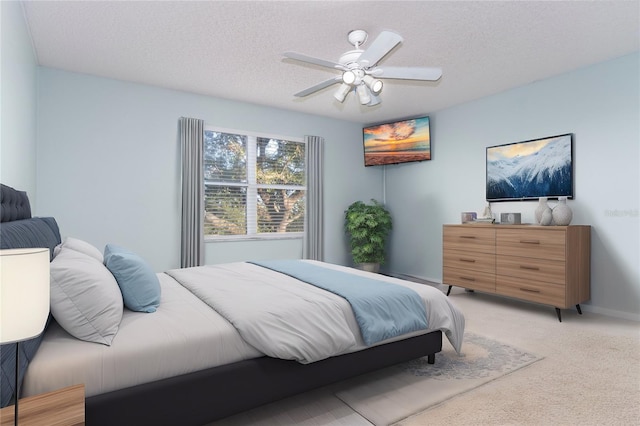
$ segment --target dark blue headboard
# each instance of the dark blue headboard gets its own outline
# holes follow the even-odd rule
[[[31,214],[30,203],[26,192],[17,190],[4,184],[0,184],[0,222],[6,222],[30,218]]]
[[[53,259],[53,250],[61,241],[58,224],[53,217],[31,218],[30,203],[25,193],[2,184],[1,188],[0,217],[0,249],[45,247],[50,249],[50,259]],[[10,404],[14,393],[15,371],[15,363],[16,357],[15,344],[0,345],[0,357],[1,361],[0,370],[0,406],[4,407]],[[20,343],[20,357],[19,380],[22,382],[27,366],[37,351],[43,336],[42,335],[33,339]]]

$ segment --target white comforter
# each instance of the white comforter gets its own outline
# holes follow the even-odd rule
[[[348,301],[341,297],[283,274],[249,263],[234,263],[173,270],[166,272],[226,318],[236,327],[243,339],[266,355],[277,358],[297,360],[302,363],[309,363],[365,347],[352,310]],[[443,330],[455,348],[459,351],[465,319],[441,292],[428,286],[391,279],[382,279],[412,288],[422,296],[429,319],[429,330]],[[362,274],[379,280],[382,276],[315,261],[307,261],[316,265],[344,271],[349,273]]]
[[[242,338],[237,329],[222,316],[165,273],[159,273],[162,290],[162,299],[156,313],[144,313],[125,310],[118,332],[111,346],[81,341],[71,336],[55,323],[47,330],[39,349],[27,370],[22,389],[23,397],[48,392],[78,383],[84,383],[87,397],[135,385],[243,360],[262,356],[261,352]],[[430,329],[409,334],[385,341],[379,344],[437,330],[443,331],[455,349],[460,350],[464,327],[464,317],[441,291],[429,286],[377,275],[381,279],[411,288],[418,292],[425,301]],[[365,349],[356,320],[346,300],[327,292],[323,297],[316,293],[312,297],[330,300],[332,318],[315,318],[340,329],[341,339],[320,352],[344,353]],[[251,264],[235,263],[211,267],[218,292],[224,292],[224,287],[242,287],[254,279],[275,284],[283,279],[283,275]],[[323,266],[366,275],[367,272],[329,264]],[[347,324],[338,325],[339,311]],[[255,301],[266,300],[252,292]],[[313,292],[324,292],[314,287]],[[261,326],[256,326],[259,335]],[[346,328],[351,336],[346,336]]]
[[[70,335],[55,322],[50,325],[38,350],[26,372],[22,389],[23,396],[36,395],[84,382],[87,397],[123,388],[247,359],[261,357],[261,353],[244,341],[233,326],[221,316],[166,274],[160,272],[159,276],[162,292],[160,305],[155,313],[136,312],[125,309],[120,326],[111,346],[79,340]]]

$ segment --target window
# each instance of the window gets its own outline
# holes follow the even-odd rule
[[[305,198],[306,192],[305,157],[305,142],[222,131],[205,129],[204,166],[205,206],[204,231],[206,239],[237,238],[301,237],[304,230]]]

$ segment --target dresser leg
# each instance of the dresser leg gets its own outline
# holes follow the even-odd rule
[[[449,296],[450,293],[452,288],[452,285],[449,285],[446,295]]]
[[[582,315],[582,312],[579,304],[577,304],[576,307],[577,310],[580,315]]]
[[[428,364],[434,364],[435,362],[435,354],[429,354],[427,358]]]
[[[559,308],[555,308],[556,312],[559,322],[562,322],[561,315],[561,310]]]

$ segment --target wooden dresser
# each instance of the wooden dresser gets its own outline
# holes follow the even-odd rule
[[[449,285],[448,295],[453,285],[487,293],[491,293],[554,306],[561,322],[561,310],[574,306],[581,313],[579,304],[590,299],[590,239],[591,227],[582,225],[558,226],[472,224],[457,225],[443,225],[443,283]]]

